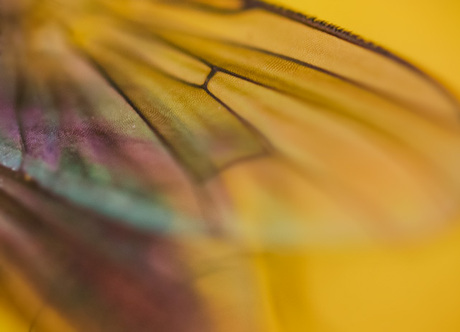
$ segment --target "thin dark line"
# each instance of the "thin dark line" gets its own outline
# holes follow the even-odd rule
[[[293,94],[288,91],[277,88],[236,73],[230,70],[218,66],[213,64],[201,57],[197,55],[189,50],[184,48],[165,38],[152,32],[143,30],[140,26],[138,26],[133,22],[127,21],[129,27],[139,32],[148,37],[157,39],[197,60],[210,67],[211,71],[203,85],[206,89],[209,94],[207,87],[211,79],[217,72],[221,72],[246,81],[259,86],[278,92],[278,93],[299,99],[299,96]],[[324,69],[312,65],[307,63],[302,63],[301,61],[296,59],[291,59],[295,61],[301,62],[299,65],[304,65],[312,70],[316,70],[327,75],[329,74],[334,77],[337,75]],[[349,81],[344,77],[344,81],[350,84],[353,84],[353,81]],[[286,60],[289,61],[289,57],[286,57]],[[336,78],[340,79],[340,77],[336,77]],[[379,94],[375,92],[377,95]]]
[[[288,96],[293,97],[298,100],[302,100],[302,98],[285,90],[280,89],[254,80],[231,71],[212,64],[188,50],[152,32],[146,31],[142,29],[135,23],[127,20],[125,20],[131,28],[142,31],[144,35],[151,36],[162,41],[194,58],[211,67],[211,71],[209,79],[207,79],[205,91],[223,106],[230,112],[237,117],[251,128],[254,128],[256,134],[262,138],[266,142],[268,142],[268,146],[272,146],[266,137],[262,134],[250,123],[233,110],[209,90],[207,86],[211,79],[217,72],[221,72],[243,80],[248,82],[279,93]],[[385,132],[383,132],[376,127],[365,121],[364,124],[380,132],[385,136],[388,136],[394,139],[394,137]],[[311,100],[308,101],[325,108],[324,104],[315,102]],[[332,108],[336,110],[336,107]],[[346,118],[350,118],[347,115]]]
[[[169,46],[174,48],[191,57],[199,61],[212,69],[208,76],[203,86],[207,86],[211,78],[215,75],[217,71],[225,73],[238,78],[242,79],[260,86],[275,90],[283,94],[283,91],[251,79],[214,64],[199,56],[187,49],[153,32],[149,31],[143,29],[135,23],[127,20],[124,20],[127,25],[127,27],[132,29],[136,32],[140,32],[142,34],[147,37],[156,39],[164,43]]]
[[[92,108],[92,106],[87,102],[87,98],[83,95],[78,87],[78,86],[79,85],[74,82],[69,81],[68,83],[72,86],[74,86],[73,90],[74,92],[78,90],[78,93],[76,93],[77,98],[85,104],[88,108]],[[183,160],[178,157],[178,159],[173,156],[176,162],[187,175],[188,177],[188,167],[184,165],[183,164],[180,160]],[[100,131],[96,131],[92,130],[98,135],[100,134],[108,140],[110,140],[110,136],[105,133],[106,132]],[[82,107],[82,112],[87,115],[91,115],[91,113],[88,113],[86,107]],[[113,186],[117,188],[124,189],[118,185]],[[171,151],[169,151],[169,145],[166,146],[166,147],[170,153],[174,153]],[[122,94],[122,96],[125,101],[129,103],[125,98]],[[155,130],[154,132],[155,136],[157,133]],[[118,145],[114,147],[118,149]],[[198,175],[198,179],[202,178]],[[198,180],[194,177],[193,178],[194,180]],[[110,87],[114,88],[111,84]],[[130,103],[130,107],[134,107],[131,105]],[[161,140],[162,144],[164,144],[163,140],[162,142]],[[193,86],[196,87],[201,87],[199,86]],[[189,171],[192,172],[193,174],[193,171]],[[117,92],[119,92],[118,89]],[[141,118],[143,121],[142,117]]]
[[[359,82],[310,63],[294,58],[278,53],[252,46],[226,40],[221,40],[193,34],[187,34],[199,39],[212,41],[257,52],[280,59],[294,63],[298,65],[337,79],[371,93],[379,97],[399,105],[414,109],[414,106],[392,95]],[[124,19],[130,29],[133,29],[135,32],[140,33],[147,37],[157,39],[197,60],[210,67],[221,68],[197,55],[188,49],[184,48],[170,40],[160,34],[155,33],[150,31],[146,31],[143,27],[134,22]],[[227,73],[231,73],[228,69]],[[181,32],[183,34],[187,33]]]
[[[160,73],[165,76],[176,81],[184,84],[191,87],[199,88],[202,86],[196,83],[192,83],[168,73],[158,66],[149,62],[145,59],[139,54],[132,51],[133,50],[127,50],[131,55],[136,57],[136,61],[137,59],[150,69],[153,68]],[[114,52],[121,57],[126,59],[128,58],[126,54],[127,49],[121,49],[119,45],[115,45],[105,42],[99,44],[105,48]]]
[[[205,59],[199,56],[185,48],[184,48],[179,45],[156,33],[148,30],[141,24],[127,19],[123,17],[119,16],[119,17],[123,22],[125,27],[133,31],[133,33],[139,34],[143,36],[143,38],[148,38],[155,39],[197,60],[212,69],[214,65]]]
[[[296,97],[294,98],[302,100],[301,99],[300,97],[288,91],[282,90],[280,89],[264,83],[256,81],[252,79],[241,75],[223,68],[217,67],[216,65],[216,67],[220,73],[221,72],[227,74],[236,78],[241,79],[250,83],[266,88],[270,90],[275,91],[283,95],[291,97]]]
[[[302,23],[310,27],[356,45],[378,53],[402,64],[422,74],[426,75],[425,73],[411,63],[403,59],[384,48],[370,41],[366,40],[360,36],[352,32],[323,20],[316,18],[318,17],[303,14],[286,8],[281,6],[260,0],[247,0],[249,4],[250,8],[258,8],[290,19],[297,22]]]
[[[200,176],[187,167],[185,167],[183,162],[178,153],[163,135],[155,126],[151,124],[134,102],[129,98],[119,86],[112,78],[101,64],[94,58],[89,54],[80,48],[76,51],[82,56],[97,70],[104,79],[125,101],[137,114],[139,116],[152,132],[161,142],[167,149],[175,160],[177,164],[181,166],[185,173],[189,175],[189,178],[195,182],[199,180]]]
[[[89,54],[83,50],[79,49],[81,54],[94,66],[111,87],[115,89],[120,95],[138,115],[159,139],[170,152],[173,157],[180,166],[193,182],[201,183],[214,176],[227,166],[217,167],[215,172],[212,172],[204,176],[186,165],[178,153],[163,135],[159,132],[157,128],[147,120],[141,111],[137,106],[123,91],[111,77],[100,63]],[[198,88],[203,90],[233,115],[251,132],[263,142],[262,146],[266,148],[271,146],[266,137],[262,134],[250,123],[230,108],[208,90],[207,87],[199,86]],[[246,160],[250,157],[237,159]],[[215,74],[215,70],[212,70],[211,73]],[[237,163],[234,160],[232,164]],[[212,162],[211,165],[215,166]]]
[[[208,76],[204,85],[202,86],[206,86],[209,82],[211,77],[218,71],[223,72],[228,74],[245,80],[252,83],[269,88],[272,88],[278,92],[283,93],[283,91],[251,79],[219,66],[212,63],[201,57],[189,50],[153,32],[142,29],[142,26],[138,26],[135,22],[124,20],[127,24],[127,28],[128,27],[132,29],[136,32],[140,33],[147,37],[152,38],[159,40],[164,43],[201,62],[211,68],[210,76]],[[198,36],[198,38],[204,38],[199,36]]]
[[[390,100],[396,104],[401,105],[412,108],[414,107],[406,103],[398,98],[379,90],[339,74],[330,71],[307,62],[294,58],[278,53],[256,47],[248,45],[241,44],[236,42],[226,41],[222,41],[214,39],[203,37],[198,36],[198,38],[211,40],[215,42],[220,42],[223,44],[229,45],[257,52],[280,59],[297,64],[297,65],[311,69],[325,75],[330,76],[344,82],[362,89],[371,93],[386,100]],[[219,66],[213,65],[217,67]]]
[[[451,102],[458,112],[460,112],[460,103],[451,93],[447,88],[422,70],[414,65],[373,42],[367,41],[361,37],[344,29],[331,24],[312,16],[308,16],[285,8],[277,5],[272,4],[259,0],[246,0],[246,4],[241,11],[244,11],[258,8],[284,17],[320,31],[376,53],[400,64],[417,74],[426,80]],[[324,74],[329,73],[338,78],[342,76],[329,72],[323,68],[315,67],[321,69]],[[346,82],[353,83],[353,80],[342,77]],[[371,88],[365,89],[375,93],[376,91]],[[381,93],[382,97],[388,98],[388,95]],[[398,102],[398,98],[390,98],[394,101]],[[311,70],[316,66],[310,65]],[[356,85],[364,88],[366,86],[360,85]],[[127,21],[125,17],[120,17],[124,20]]]
[[[310,27],[353,44],[381,55],[394,61],[406,67],[424,78],[428,81],[440,92],[449,99],[455,108],[460,112],[460,103],[446,87],[419,68],[408,61],[398,56],[384,48],[370,41],[368,41],[358,35],[312,16],[305,15],[285,8],[280,6],[269,3],[259,0],[246,0],[248,3],[248,8],[259,8],[290,19],[297,22],[304,24]]]
[[[418,152],[408,145],[402,141],[398,140],[395,136],[383,130],[369,122],[360,120],[354,117],[349,116],[343,113],[343,112],[338,105],[333,105],[322,103],[316,102],[318,101],[306,100],[314,105],[318,106],[322,109],[326,109],[330,110],[335,114],[343,118],[350,119],[353,121],[370,128],[374,130],[384,136],[403,145],[411,150]],[[248,82],[249,83],[256,85],[292,98],[301,102],[306,102],[302,98],[296,95],[262,83],[254,81],[243,76],[238,75],[224,70],[219,69],[218,71]]]
[[[169,150],[179,164],[183,165],[183,169],[187,170],[188,173],[192,174],[195,181],[201,182],[203,178],[201,175],[185,166],[180,156],[173,147],[161,133],[157,130],[155,126],[148,121],[137,106],[135,104],[123,91],[111,77],[105,69],[96,59],[80,48],[76,51],[81,53],[101,74],[111,87],[113,87],[136,112]],[[245,127],[257,137],[258,137],[264,148],[272,149],[272,145],[264,135],[253,125],[223,102],[221,100],[208,90],[207,85],[212,78],[219,69],[213,66],[204,84],[199,86],[188,84],[195,88],[198,88],[203,90],[221,105],[237,119]],[[216,167],[218,174],[222,167]],[[213,175],[211,174],[205,177],[206,178]]]
[[[219,98],[210,91],[207,86],[205,87],[203,87],[203,88],[209,96],[210,96],[215,100],[222,106],[230,113],[234,116],[262,141],[262,146],[266,148],[268,150],[274,150],[273,146],[272,145],[265,135],[260,132],[254,125],[235,111]]]
[[[261,0],[245,0],[245,5],[242,10],[261,9],[289,19],[325,33],[350,43],[381,55],[400,64],[416,73],[426,80],[449,100],[457,111],[460,112],[460,103],[449,91],[449,90],[436,80],[426,73],[414,65],[389,51],[384,48],[373,43],[365,40],[361,37],[346,30],[324,21],[320,20],[315,17],[306,15],[287,9],[283,7],[265,2]],[[136,25],[140,24],[129,20],[114,11],[113,14],[132,25]],[[387,98],[386,94],[382,94],[383,97]]]
[[[326,110],[331,110],[335,114],[342,118],[349,119],[361,125],[363,125],[372,129],[379,133],[384,137],[400,144],[411,151],[416,158],[428,164],[430,168],[437,167],[428,160],[416,149],[409,145],[405,142],[400,140],[395,136],[387,131],[383,130],[369,122],[360,120],[357,118],[344,114],[339,105],[333,105],[321,103],[309,100],[308,102],[310,102],[319,107]],[[235,77],[275,92],[283,94],[283,91],[273,87],[265,85],[265,84],[253,81],[247,78],[237,75],[232,75],[232,73],[219,70],[223,73],[228,74]],[[305,102],[300,97],[290,93],[286,92],[285,94],[289,97],[293,98],[302,102]]]
[[[161,36],[149,31],[143,30],[140,26],[133,22],[125,20],[129,27],[143,33],[143,35],[149,36],[160,40],[188,55],[209,66],[211,66],[212,70],[204,85],[206,91],[234,115],[238,116],[238,114],[233,111],[222,101],[209,91],[207,87],[210,80],[218,71],[246,81],[253,84],[275,91],[283,95],[289,96],[302,101],[302,98],[285,90],[280,89],[254,80],[218,66],[211,63],[190,51]],[[295,63],[317,71],[326,75],[329,75],[335,78],[340,79],[349,84],[357,86],[385,99],[389,99],[399,105],[406,105],[396,98],[387,95],[379,91],[376,91],[366,86],[342,76],[305,62],[279,54],[278,57],[287,61],[291,61]],[[370,127],[388,137],[390,137],[394,141],[395,137],[367,122],[358,121],[366,126]],[[311,100],[307,100],[321,107],[332,107]],[[278,54],[260,49],[259,51],[268,53],[268,55],[276,57]],[[234,44],[238,46],[257,49],[251,46],[239,45],[237,43],[227,42],[230,44]],[[267,138],[256,129],[257,133],[268,142]],[[337,104],[331,108],[337,111]],[[243,118],[239,118],[246,122],[252,126],[249,122]],[[345,115],[339,110],[340,114]],[[198,36],[198,38],[207,38]],[[398,139],[397,141],[401,143]]]
[[[412,108],[414,107],[406,104],[406,102],[402,101],[398,98],[360,82],[354,80],[328,70],[292,57],[273,52],[259,48],[251,46],[243,45],[236,43],[228,42],[228,44],[247,49],[262,53],[277,58],[294,63],[303,67],[305,67],[326,75],[332,77],[356,87],[360,88],[386,100],[389,100],[397,104],[407,106]]]
[[[212,67],[210,72],[206,78],[205,82],[203,84],[201,87],[202,88],[207,92],[209,92],[208,87],[208,85],[210,81],[215,75],[216,74],[218,69],[216,67]]]
[[[139,32],[139,30],[145,35],[159,39],[171,46],[191,56],[214,69],[213,76],[217,70],[258,85],[276,91],[280,93],[285,94],[292,96],[294,96],[287,92],[250,79],[219,67],[212,64],[200,57],[187,50],[185,50],[181,47],[168,40],[163,37],[151,32],[146,31],[142,29],[136,24],[125,19],[123,20],[129,24],[132,29],[133,25]],[[317,70],[322,73],[329,75],[338,79],[342,79],[350,84],[354,83],[358,86],[365,89],[366,87],[360,84],[346,78],[323,69],[301,61],[296,59],[281,55],[278,55],[278,57],[287,61],[292,61],[300,65],[303,65],[313,70]],[[207,90],[208,93],[219,102],[221,102],[224,106],[228,105],[223,104],[221,100]],[[267,54],[271,56],[277,56],[277,54],[272,52],[266,51]],[[211,75],[207,81],[205,85],[210,82]],[[385,94],[381,94],[382,97],[388,98]],[[250,49],[256,49],[252,47],[246,47]],[[370,89],[368,89],[372,92],[377,93]],[[257,51],[265,51],[260,49]],[[370,124],[366,123],[367,127]],[[239,44],[233,43],[237,45]],[[239,45],[243,47],[245,46]],[[225,108],[229,109],[228,107]]]

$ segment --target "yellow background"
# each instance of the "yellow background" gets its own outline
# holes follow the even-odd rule
[[[381,331],[404,332],[460,332],[460,227],[453,221],[452,227],[420,243],[378,245],[356,248],[316,249],[293,258],[293,273],[301,273],[303,285],[294,285],[308,294],[311,310],[304,322],[311,318],[311,326],[298,326],[298,331],[377,332]],[[439,80],[460,98],[460,22],[460,1],[446,0],[396,0],[376,1],[354,0],[277,0],[279,4],[307,14],[313,15],[352,31],[389,49],[424,69]],[[0,299],[0,332],[14,332],[27,331],[29,322],[20,322]]]
[[[301,272],[305,275],[305,289],[309,294],[313,321],[311,327],[298,327],[300,331],[376,332],[380,331],[405,332],[460,332],[460,228],[454,220],[451,227],[421,243],[384,245],[383,244],[358,248],[342,248],[311,251],[304,255],[304,267]],[[277,3],[338,25],[380,45],[390,50],[422,68],[440,81],[458,97],[460,96],[460,1],[450,0],[392,0],[380,1],[358,0],[278,0]]]
[[[308,15],[312,15],[351,31],[388,49],[417,65],[428,72],[450,88],[460,95],[460,19],[460,1],[454,0],[388,0],[384,1],[372,0],[277,0],[273,2]]]

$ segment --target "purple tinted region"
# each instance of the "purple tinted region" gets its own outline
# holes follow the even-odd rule
[[[24,143],[26,154],[26,162],[31,159],[40,161],[53,170],[58,170],[59,165],[60,151],[58,144],[58,122],[56,116],[56,112],[52,109],[43,105],[38,105],[34,103],[30,103],[19,110],[19,121],[21,121]]]
[[[36,165],[46,166],[48,171],[55,173],[54,181],[59,181],[60,177],[79,179],[96,187],[107,186],[115,190],[127,190],[143,195],[161,197],[172,204],[178,205],[191,216],[199,214],[189,182],[183,171],[164,147],[150,136],[139,136],[137,132],[144,123],[136,118],[121,123],[100,113],[99,106],[93,104],[73,85],[64,79],[47,81],[48,103],[37,103],[38,98],[29,98],[20,110],[20,114],[27,156],[24,171],[38,175]]]

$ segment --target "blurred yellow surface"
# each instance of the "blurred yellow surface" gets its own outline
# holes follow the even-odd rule
[[[388,332],[456,332],[460,331],[460,248],[460,229],[458,220],[452,220],[452,228],[447,228],[428,239],[415,243],[376,244],[351,248],[340,247],[324,249],[309,249],[304,252],[285,253],[281,256],[264,256],[261,263],[256,265],[262,272],[266,269],[272,280],[266,281],[277,287],[280,295],[305,297],[297,307],[306,310],[302,320],[292,319],[287,311],[282,316],[286,319],[268,320],[274,331],[347,332]],[[460,99],[460,44],[458,40],[460,33],[460,2],[453,0],[390,0],[384,1],[342,0],[276,0],[278,4],[309,15],[313,15],[351,31],[390,50],[422,68],[443,83]],[[6,302],[0,299],[0,332],[26,332],[30,322],[22,322]],[[276,301],[277,296],[267,297],[267,301]],[[291,297],[293,305],[297,301]]]
[[[7,302],[0,298],[0,331],[5,332],[28,331],[27,322],[24,322],[15,310],[11,307],[11,303]]]
[[[458,40],[460,25],[458,18],[460,14],[460,2],[455,0],[391,0],[387,1],[367,0],[320,0],[313,1],[301,0],[276,0],[272,2],[305,14],[314,16],[350,31],[378,44],[403,57],[423,69],[443,83],[458,96],[460,96],[460,44]]]
[[[305,290],[310,296],[311,326],[298,326],[298,331],[338,331],[342,332],[377,331],[411,332],[460,331],[460,317],[458,310],[460,302],[460,228],[456,224],[459,220],[453,220],[452,226],[422,243],[377,245],[357,248],[342,248],[323,250],[312,250],[298,257],[295,264],[299,265],[303,260],[304,269],[297,268],[293,273],[301,270],[305,277]],[[444,84],[458,97],[460,96],[460,44],[458,40],[460,32],[460,2],[452,0],[429,1],[400,0],[378,1],[350,0],[346,1],[334,0],[308,1],[300,0],[277,0],[279,4],[343,27],[390,50],[422,68]]]

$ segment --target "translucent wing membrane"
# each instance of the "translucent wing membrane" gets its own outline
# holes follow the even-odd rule
[[[415,234],[457,214],[458,188],[458,105],[440,85],[419,70],[387,52],[317,22],[260,2],[231,2],[235,7],[191,1],[166,2],[162,1],[101,2],[100,14],[80,20],[69,20],[66,25],[71,32],[73,46],[88,57],[118,89],[162,139],[176,159],[194,178],[205,179],[230,165],[234,165],[219,177],[233,204],[230,210],[232,223],[252,240],[253,235],[269,241],[262,233],[273,228],[294,229],[300,242],[315,240],[322,241],[335,233],[338,238],[373,237],[372,233],[385,234]],[[260,175],[260,168],[277,168],[266,172],[273,176]],[[256,157],[258,161],[239,162]],[[285,242],[292,243],[291,236]]]
[[[458,104],[444,88],[420,70],[380,48],[323,23],[259,1],[226,0],[152,1],[103,0],[93,1],[60,0],[36,2],[22,8],[4,7],[1,25],[0,84],[0,222],[1,255],[24,276],[37,296],[69,319],[71,325],[81,330],[140,331],[228,331],[227,320],[237,321],[231,331],[266,331],[270,324],[257,319],[268,309],[255,277],[246,261],[249,253],[288,248],[413,237],[447,224],[458,215],[460,194],[460,130]],[[280,317],[301,315],[305,302],[298,300],[299,311],[279,312]],[[264,283],[276,284],[274,271]]]

